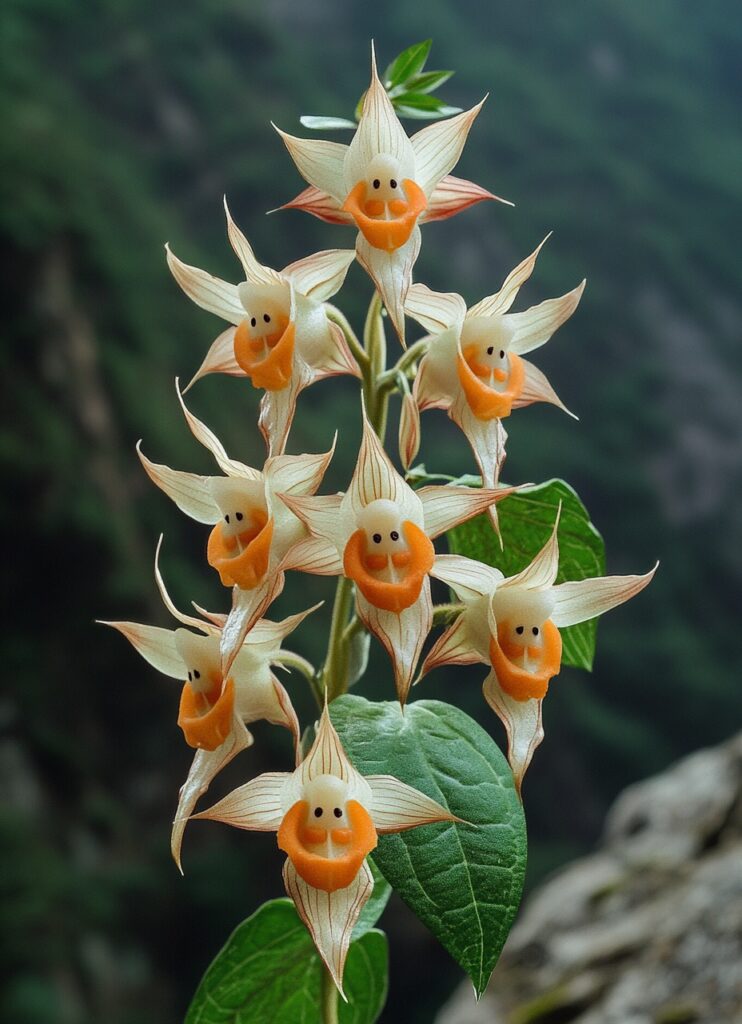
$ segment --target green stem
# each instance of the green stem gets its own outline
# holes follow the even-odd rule
[[[279,664],[296,670],[306,678],[321,709],[323,703],[323,693],[319,682],[317,673],[313,665],[306,659],[294,652],[283,649],[275,656],[275,661]]]
[[[416,342],[402,354],[396,364],[381,375],[376,385],[381,388],[393,388],[396,384],[399,373],[405,373],[412,367],[414,363],[424,355],[427,350],[430,343],[429,338],[423,338]]]
[[[464,605],[460,603],[445,604],[435,605],[433,609],[433,624],[438,625],[449,624],[458,615],[464,610]]]
[[[328,703],[347,690],[348,662],[348,645],[344,635],[347,628],[353,600],[353,582],[342,575],[338,580],[333,608],[327,655],[323,672],[323,683]]]
[[[322,1018],[323,1024],[338,1024],[338,1001],[339,993],[334,981],[327,967],[323,965],[322,984],[322,991],[321,995],[322,1003]]]
[[[330,304],[325,304],[326,313],[329,320],[339,326],[343,333],[347,343],[358,363],[362,371],[369,366],[369,358],[366,351],[356,335],[344,314],[336,307]]]

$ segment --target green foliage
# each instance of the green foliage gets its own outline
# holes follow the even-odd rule
[[[321,1022],[322,965],[308,932],[289,899],[279,899],[265,903],[235,930],[202,979],[187,1014],[186,1024],[297,1024],[317,1024]],[[339,1004],[339,1024],[374,1024],[384,1006],[387,990],[387,943],[382,931],[366,930],[361,938],[351,943],[344,973],[344,987],[348,1002]]]
[[[550,537],[560,504],[561,512],[558,530],[559,554],[559,569],[556,582],[605,575],[605,545],[576,492],[564,481],[555,479],[537,486],[525,489],[502,500],[498,505],[498,515],[504,547],[500,545],[488,517],[481,516],[457,527],[447,535],[450,550],[497,567],[508,577],[525,568]],[[561,630],[563,641],[563,663],[590,670],[593,663],[597,631],[597,619],[593,619]]]
[[[373,858],[389,882],[469,975],[479,996],[484,991],[510,928],[521,897],[526,859],[526,831],[522,807],[516,795],[510,769],[497,745],[471,718],[455,707],[436,701],[417,701],[402,709],[397,702],[372,703],[361,697],[346,695],[330,704],[331,717],[349,757],[363,774],[389,773],[440,802],[465,823],[441,823],[381,837]]]
[[[367,857],[367,861],[372,873],[374,881],[373,892],[363,908],[353,931],[353,939],[358,940],[374,927],[386,907],[391,894],[391,887],[379,870],[371,857]]]
[[[432,45],[432,38],[412,45],[399,54],[387,67],[382,77],[383,84],[388,91],[406,83],[416,75],[423,71],[426,62]]]

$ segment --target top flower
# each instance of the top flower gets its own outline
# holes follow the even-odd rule
[[[300,173],[313,186],[284,207],[304,209],[326,221],[355,224],[359,230],[356,242],[356,255],[375,283],[404,346],[404,303],[420,246],[419,221],[446,218],[479,201],[499,198],[470,182],[447,177],[459,158],[470,128],[484,101],[451,119],[429,125],[408,139],[377,73],[373,48],[371,80],[356,133],[349,146],[327,141],[295,138],[277,128]]]

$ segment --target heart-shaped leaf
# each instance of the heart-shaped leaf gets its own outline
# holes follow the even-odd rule
[[[484,991],[508,933],[521,898],[526,859],[526,832],[522,807],[514,788],[512,773],[498,746],[478,724],[457,708],[438,701],[415,701],[402,710],[398,703],[371,703],[358,696],[346,695],[332,702],[329,712],[349,756],[362,774],[390,774],[432,797],[469,824],[441,823],[380,837],[373,859],[388,881],[471,977],[478,995]]]
[[[265,904],[237,928],[206,972],[189,1008],[185,1024],[297,1024],[322,1024],[323,1018],[321,1006],[322,964],[308,933],[289,899],[278,899]],[[388,952],[386,938],[381,931],[368,931],[350,946],[344,974],[344,988],[349,1002],[338,1001],[339,1024],[374,1024],[386,1001]]]

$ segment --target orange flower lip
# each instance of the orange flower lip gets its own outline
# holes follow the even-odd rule
[[[398,613],[414,604],[420,594],[425,577],[433,566],[435,555],[433,544],[425,533],[411,521],[406,521],[401,525],[408,550],[387,556],[367,553],[366,535],[362,529],[356,530],[349,539],[343,556],[344,574],[354,581],[365,598],[377,607]],[[374,574],[387,569],[389,556],[395,568],[405,570],[403,577],[399,582],[390,582],[378,579]]]
[[[234,703],[234,683],[231,676],[221,688],[221,679],[217,676],[212,682],[217,683],[208,694],[194,691],[190,683],[185,681],[181,696],[177,724],[183,731],[187,743],[191,747],[213,751],[222,744],[231,731]]]
[[[509,375],[498,368],[493,371],[476,361],[476,347],[468,346],[457,357],[457,372],[459,381],[464,391],[467,401],[475,416],[483,421],[510,416],[512,405],[522,392],[525,381],[525,370],[522,359],[516,353],[508,352]],[[500,392],[491,387],[479,378],[489,375],[491,371],[497,380],[504,381],[509,376],[508,386],[504,391]]]
[[[356,877],[366,856],[376,847],[378,840],[377,833],[370,816],[363,806],[355,800],[349,800],[345,806],[350,828],[324,829],[309,823],[309,803],[305,800],[299,800],[291,807],[284,817],[277,834],[278,845],[288,856],[300,877],[312,887],[328,892],[346,888]],[[322,855],[307,847],[320,846],[329,841],[334,846],[342,846],[345,851],[337,856]]]
[[[348,195],[342,207],[343,212],[350,213],[359,229],[370,244],[375,248],[392,252],[404,245],[410,237],[419,216],[427,207],[426,195],[414,180],[404,179],[401,184],[407,199],[384,202],[377,200],[367,200],[367,183],[362,180],[357,183]]]
[[[259,585],[267,573],[273,534],[273,519],[268,517],[261,509],[253,513],[253,518],[257,524],[253,529],[231,538],[224,536],[221,522],[216,524],[210,534],[207,547],[207,560],[219,573],[223,586],[236,586],[246,590],[253,589]]]
[[[271,334],[253,337],[250,332],[249,320],[243,320],[236,329],[234,337],[234,353],[236,362],[251,380],[254,387],[271,391],[279,391],[287,387],[292,376],[295,341],[295,323],[285,318],[283,324]]]
[[[527,647],[528,655],[541,663],[535,672],[530,672],[514,664],[511,658],[522,653],[524,647],[515,645],[507,638],[508,626],[504,623],[498,627],[498,636],[491,636],[489,646],[490,661],[502,689],[515,700],[524,701],[531,699],[542,699],[547,693],[550,680],[559,673],[561,665],[562,641],[560,632],[551,620],[547,620],[541,628],[543,639],[543,647]]]

